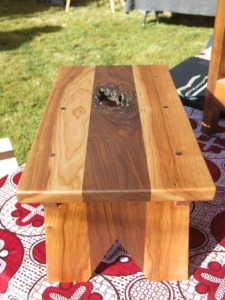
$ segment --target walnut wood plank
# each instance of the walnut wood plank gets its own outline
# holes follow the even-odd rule
[[[157,281],[188,280],[188,248],[189,226],[189,215],[190,205],[182,206],[175,206],[174,202],[168,201],[162,202],[154,202],[146,203],[147,207],[146,229],[145,240],[145,248],[143,274],[150,280]]]
[[[179,99],[166,66],[133,66],[133,70],[141,121],[148,167],[151,185],[151,201],[183,201],[206,200],[213,200],[215,193],[215,186],[206,165],[190,124],[183,107]]]
[[[136,203],[134,202],[122,202],[118,203],[106,202],[87,202],[87,212],[88,228],[90,252],[92,253],[91,260],[92,271],[94,271],[97,266],[107,251],[117,239],[124,246],[140,268],[143,269],[144,259],[144,255],[146,220],[146,208],[147,202],[140,202]]]
[[[137,101],[135,95],[135,87],[133,77],[132,66],[100,66],[96,68],[94,87],[94,91],[103,83],[113,83],[114,86],[121,86],[121,91],[125,91],[133,99],[129,102],[129,106],[119,107],[108,107],[99,106],[93,102],[91,111],[86,160],[85,165],[83,187],[83,201],[150,201],[150,185],[141,125]]]
[[[45,207],[45,217],[46,239],[47,269],[47,279],[51,282],[64,282],[83,281],[87,281],[91,275],[90,253],[89,249],[87,221],[86,203],[65,203],[56,207]]]
[[[57,203],[82,201],[82,187],[89,123],[92,98],[92,92],[95,67],[62,67],[59,72],[57,79],[55,83],[31,150],[27,160],[27,163],[17,190],[17,195],[20,202],[34,202],[49,203],[53,202]]]

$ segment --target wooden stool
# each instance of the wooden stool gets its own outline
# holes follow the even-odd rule
[[[188,280],[189,207],[191,201],[212,200],[215,194],[215,187],[204,160],[186,114],[177,94],[173,83],[166,66],[99,66],[97,67],[61,67],[55,83],[17,190],[18,201],[22,203],[42,203],[45,207],[46,249],[47,253],[47,275],[49,281],[69,282],[76,281],[87,281],[109,248],[117,238],[151,281]]]
[[[212,48],[212,52],[209,67],[207,88],[204,106],[204,109],[202,125],[202,132],[209,135],[213,134],[217,131],[220,114],[222,108],[225,107],[225,0],[218,0],[214,29]]]

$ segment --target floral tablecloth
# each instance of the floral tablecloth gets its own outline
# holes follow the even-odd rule
[[[211,202],[199,202],[191,204],[190,223],[189,280],[180,282],[152,282],[148,281],[118,240],[113,244],[88,282],[66,283],[48,283],[46,279],[44,212],[42,205],[38,204],[19,204],[15,195],[17,185],[23,170],[22,166],[0,180],[0,299],[21,300],[30,299],[34,300],[47,299],[57,300],[74,299],[86,300],[146,299],[160,299],[164,300],[171,299],[191,299],[198,300],[202,299],[219,300],[225,299],[225,135],[225,120],[220,120],[219,132],[215,135],[208,137],[200,132],[202,115],[201,111],[185,107],[186,111],[207,164],[217,187],[217,192],[215,200]]]

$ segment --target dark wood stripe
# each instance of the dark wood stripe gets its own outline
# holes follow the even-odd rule
[[[111,83],[115,86],[121,86],[121,90],[126,91],[133,99],[128,106],[117,108],[104,108],[92,102],[86,158],[85,165],[83,187],[83,201],[90,201],[150,201],[150,183],[145,152],[137,100],[135,96],[135,87],[132,68],[131,66],[100,66],[96,68],[94,87],[94,91],[103,83]]]
[[[10,159],[11,158],[15,157],[14,152],[13,150],[8,150],[10,151],[1,152],[0,155],[0,160]]]
[[[91,254],[91,268],[93,272],[106,253],[116,240],[118,240],[131,256],[134,260],[141,270],[143,270],[144,260],[145,231],[146,229],[146,214],[148,202],[125,202],[121,203],[101,202],[90,202],[86,204],[87,206],[88,230],[90,252]]]

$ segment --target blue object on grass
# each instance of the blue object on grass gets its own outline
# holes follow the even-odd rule
[[[212,46],[213,34],[212,34],[207,44],[205,49],[206,49]]]

